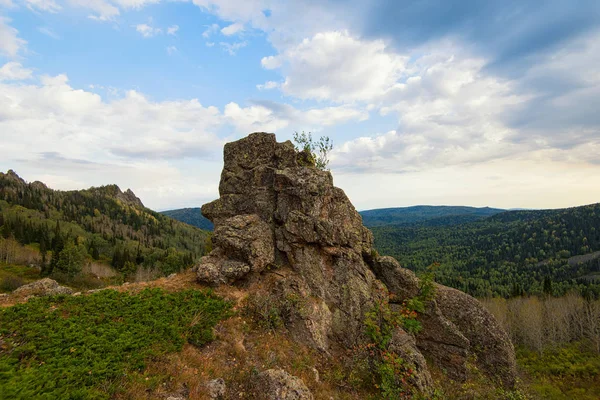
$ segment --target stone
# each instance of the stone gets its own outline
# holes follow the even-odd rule
[[[393,334],[392,339],[390,343],[389,350],[395,353],[401,357],[406,367],[410,369],[412,373],[408,379],[409,383],[423,394],[430,394],[433,383],[425,358],[417,348],[414,336],[410,335],[401,329],[397,329]]]
[[[55,281],[49,278],[45,278],[22,286],[17,289],[12,293],[16,295],[29,296],[48,296],[64,294],[72,294],[73,290],[67,287],[61,286]]]
[[[516,380],[516,362],[513,344],[508,335],[500,326],[494,317],[481,303],[471,296],[458,290],[441,285],[436,285],[436,301],[443,315],[451,321],[470,342],[470,351],[476,355],[476,365],[489,375],[499,378],[506,387],[514,387]]]
[[[256,384],[256,389],[255,398],[266,400],[310,400],[314,399],[312,394],[301,379],[291,375],[280,369],[269,369],[259,374]]]
[[[226,391],[226,386],[225,381],[221,378],[211,380],[206,383],[208,394],[211,399],[221,399],[225,397]]]
[[[467,362],[470,351],[470,342],[461,332],[459,328],[444,316],[438,306],[437,302],[434,300],[427,305],[425,312],[418,316],[423,328],[417,336],[417,346],[421,352],[435,363],[439,367],[445,371],[450,378],[459,381],[465,381],[467,378]]]
[[[380,257],[374,249],[372,233],[363,226],[361,217],[342,190],[334,186],[331,172],[317,169],[305,152],[296,152],[291,142],[278,143],[273,134],[257,132],[224,147],[224,165],[219,186],[220,198],[202,206],[202,214],[214,223],[213,250],[194,267],[198,281],[214,286],[223,284],[248,285],[260,281],[261,290],[288,313],[284,322],[293,338],[328,354],[338,350],[347,351],[368,342],[365,332],[365,315],[378,303],[385,302],[391,294],[391,307],[399,307],[402,302],[418,295],[421,283],[414,273],[402,267],[392,257]],[[499,377],[508,387],[515,383],[514,352],[506,334],[476,300],[461,292],[438,285],[435,299],[429,302],[424,313],[419,317],[424,329],[416,337],[399,328],[394,332],[389,350],[402,357],[412,371],[410,383],[422,393],[428,393],[432,382],[425,356],[444,370],[454,379],[463,380],[467,377],[467,361],[470,355],[477,355],[478,365],[490,376]],[[267,372],[262,379],[267,387],[278,380],[273,377],[284,376],[285,371]],[[296,310],[289,309],[289,298],[300,299]]]

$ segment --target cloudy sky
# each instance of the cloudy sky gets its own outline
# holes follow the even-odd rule
[[[74,189],[113,183],[133,190],[147,206],[158,210],[200,205],[217,197],[223,144],[256,131],[275,132],[280,141],[291,139],[294,131],[312,131],[315,136],[327,135],[335,142],[330,164],[336,185],[344,189],[358,209],[429,204],[541,208],[556,208],[600,202],[600,1],[591,0],[255,0],[0,0],[0,170],[13,169],[28,181],[40,180],[57,189]]]

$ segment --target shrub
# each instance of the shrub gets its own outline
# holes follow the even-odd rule
[[[18,288],[26,283],[25,280],[17,276],[6,276],[0,280],[0,291],[5,292],[11,292]]]
[[[131,373],[145,370],[146,361],[181,349],[186,340],[201,345],[212,339],[212,328],[221,320],[231,315],[231,305],[208,291],[189,290],[170,294],[160,289],[147,289],[135,295],[107,290],[84,296],[59,296],[35,299],[0,311],[0,341],[5,342],[0,354],[0,392],[4,398],[17,399],[38,398],[107,399],[115,394],[123,380],[127,380]]]

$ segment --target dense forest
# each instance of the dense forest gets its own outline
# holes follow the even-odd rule
[[[175,272],[192,265],[195,259],[204,254],[209,233],[175,220],[144,207],[142,203],[130,190],[123,192],[115,185],[72,191],[61,191],[49,189],[41,182],[27,183],[11,170],[6,174],[0,173],[0,262],[6,264],[34,264],[40,267],[42,275],[62,274],[71,277],[79,273],[84,266],[92,263],[109,264],[124,276],[131,276],[141,267],[165,274]]]
[[[480,208],[464,206],[432,206],[421,205],[417,206],[366,210],[360,212],[364,225],[370,228],[378,226],[399,225],[422,223],[432,226],[438,226],[452,224],[469,222],[477,220],[497,214],[506,210],[487,207]]]
[[[163,211],[160,213],[174,219],[180,221],[207,231],[212,231],[214,227],[212,222],[202,215],[200,207],[194,208],[187,208],[171,210]]]
[[[530,294],[543,294],[562,295],[574,289],[587,297],[599,298],[600,294],[600,203],[586,206],[556,210],[505,211],[482,219],[465,223],[460,216],[442,216],[413,223],[370,226],[375,236],[375,245],[380,253],[393,256],[404,266],[416,271],[423,271],[431,265],[436,264],[436,281],[460,289],[478,297],[488,297],[493,296],[508,297]]]

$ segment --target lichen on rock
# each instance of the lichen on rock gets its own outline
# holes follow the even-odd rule
[[[215,224],[212,252],[195,265],[198,280],[211,285],[232,284],[244,285],[261,279],[273,295],[287,296],[291,293],[311,301],[290,322],[294,336],[325,352],[337,349],[350,349],[365,342],[365,314],[392,293],[400,301],[418,295],[421,282],[412,272],[403,268],[392,257],[379,257],[374,250],[372,233],[363,226],[361,217],[342,190],[334,186],[331,172],[319,170],[307,163],[290,142],[278,143],[274,134],[255,133],[224,146],[224,166],[219,187],[220,198],[202,207],[202,213]],[[515,375],[514,351],[506,335],[487,311],[474,299],[461,292],[438,285],[438,293],[421,317],[424,330],[415,337],[398,327],[391,346],[414,372],[413,385],[425,393],[431,387],[431,378],[423,354],[446,370],[453,379],[466,378],[466,360],[470,354],[475,354],[484,371],[511,386]],[[273,268],[279,269],[280,273],[270,273]]]

